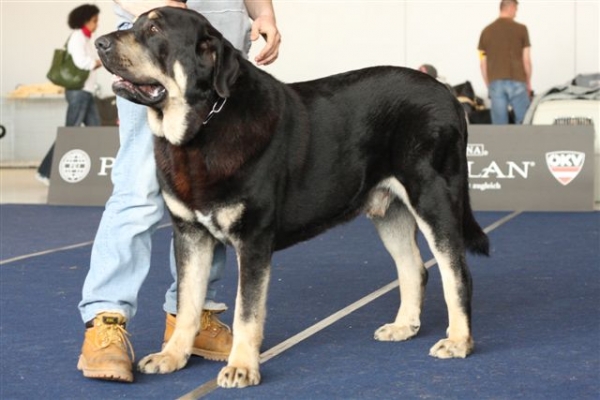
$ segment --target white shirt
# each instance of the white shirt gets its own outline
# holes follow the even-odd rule
[[[96,90],[96,76],[94,68],[97,59],[98,59],[96,50],[91,39],[86,37],[81,29],[73,31],[73,32],[68,41],[67,50],[71,55],[76,66],[81,69],[90,70],[90,73],[82,89],[92,93]]]

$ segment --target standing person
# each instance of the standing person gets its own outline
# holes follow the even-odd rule
[[[120,125],[119,129],[121,145],[112,172],[113,192],[106,205],[92,249],[90,268],[84,283],[79,309],[86,326],[85,337],[78,365],[85,377],[129,382],[133,381],[132,365],[133,351],[127,337],[126,324],[136,313],[138,292],[149,270],[151,250],[151,235],[163,216],[164,206],[156,176],[156,167],[153,152],[153,136],[148,126],[146,108],[117,97]],[[247,54],[252,40],[257,40],[261,34],[267,43],[254,60],[260,65],[267,65],[277,59],[280,39],[271,0],[188,0],[187,7],[203,14],[236,48]],[[195,339],[193,353],[214,360],[225,360],[230,352],[232,340],[231,329],[217,319],[217,314],[226,310],[226,305],[215,301],[216,290],[213,284],[220,276],[225,263],[225,248],[221,245],[215,249],[206,299],[201,319],[201,329]],[[183,1],[115,1],[115,11],[119,19],[119,29],[127,29],[138,15],[160,6],[186,7]],[[169,338],[175,325],[177,308],[177,289],[175,281],[166,292],[164,307],[166,318],[165,341]],[[176,282],[176,271],[171,242],[170,268]]]
[[[68,26],[74,30],[68,40],[67,51],[72,57],[74,63],[79,69],[91,71],[81,90],[65,90],[65,96],[68,103],[65,126],[99,126],[101,121],[97,107],[95,103],[93,94],[96,88],[96,77],[95,70],[102,65],[99,59],[91,37],[98,27],[100,9],[94,5],[84,4],[72,10],[68,17]],[[49,186],[54,148],[54,143],[44,158],[37,171],[36,179]]]
[[[515,116],[515,122],[521,125],[530,103],[532,66],[530,54],[530,42],[527,27],[515,21],[518,5],[518,0],[501,0],[499,18],[485,28],[481,34],[479,44],[481,72],[485,83],[488,88],[491,102],[491,116],[493,124],[508,124],[508,105],[512,106]]]

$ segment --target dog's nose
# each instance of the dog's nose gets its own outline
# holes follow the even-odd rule
[[[96,49],[100,52],[106,52],[111,49],[112,44],[112,40],[105,35],[100,37],[95,41],[95,45]]]

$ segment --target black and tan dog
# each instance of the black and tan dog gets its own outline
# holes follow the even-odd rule
[[[121,78],[112,86],[118,95],[149,107],[149,124],[155,134],[155,153],[163,194],[173,221],[179,288],[177,325],[173,336],[160,353],[150,355],[141,360],[138,368],[145,373],[166,373],[185,367],[199,323],[214,246],[218,241],[233,245],[238,256],[239,280],[233,327],[234,341],[228,364],[219,374],[218,385],[228,388],[259,384],[259,352],[263,335],[272,252],[310,238],[363,212],[370,216],[397,266],[402,300],[396,319],[375,331],[377,341],[402,341],[417,335],[427,276],[415,239],[417,228],[421,229],[439,265],[449,317],[447,336],[431,348],[430,355],[441,358],[466,357],[473,349],[471,330],[471,278],[465,259],[465,250],[488,254],[488,239],[474,219],[469,202],[466,155],[467,129],[463,109],[446,88],[425,74],[409,69],[390,67],[369,68],[302,83],[286,85],[252,65],[199,14],[185,9],[161,8],[141,16],[130,30],[114,32],[95,41],[105,68]]]

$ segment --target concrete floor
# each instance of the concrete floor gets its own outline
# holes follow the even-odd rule
[[[44,204],[47,202],[48,190],[48,186],[40,182],[35,178],[36,172],[36,168],[0,168],[0,204],[14,203],[23,204]]]

